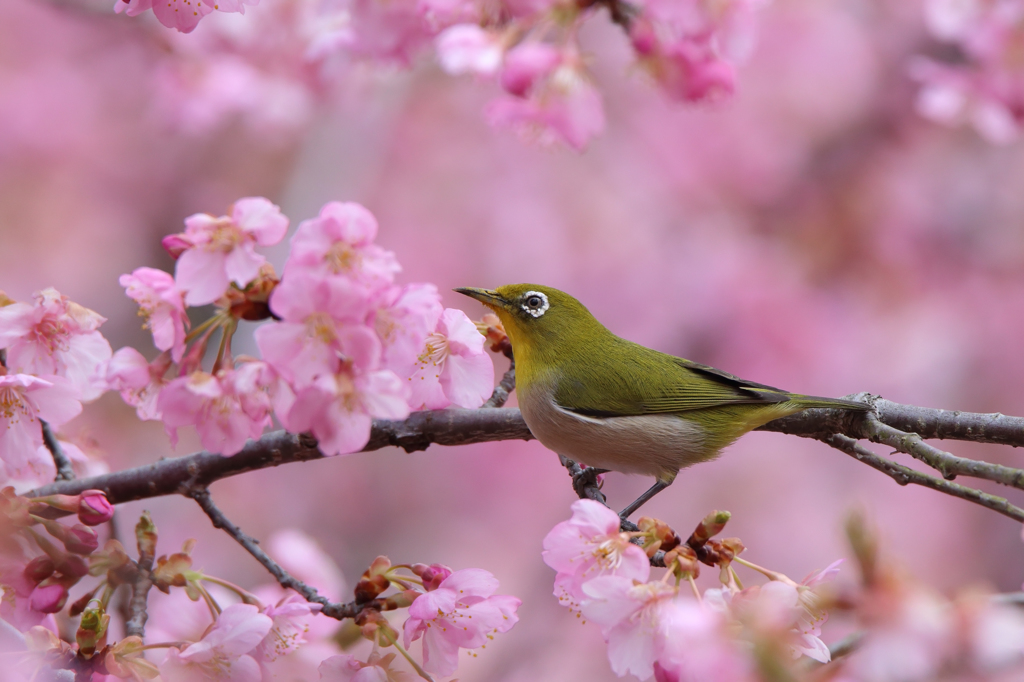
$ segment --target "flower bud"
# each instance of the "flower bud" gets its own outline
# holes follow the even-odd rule
[[[148,511],[144,511],[140,519],[135,528],[138,551],[140,556],[155,556],[155,551],[158,535],[157,529]]]
[[[72,554],[67,554],[55,563],[55,570],[65,577],[76,581],[88,574],[88,563],[80,556]]]
[[[406,608],[412,604],[415,599],[424,594],[416,590],[410,589],[398,593],[389,597],[385,601],[384,610],[392,610],[402,608]]]
[[[114,508],[107,499],[106,494],[99,490],[88,490],[81,493],[77,512],[79,520],[87,526],[96,526],[108,521],[113,517]]]
[[[76,524],[68,529],[64,537],[60,538],[68,552],[83,555],[89,555],[99,547],[97,534],[92,529],[80,524]]]
[[[562,60],[562,56],[556,48],[548,44],[534,41],[529,41],[521,44],[506,53],[500,79],[501,86],[511,94],[521,97],[525,97],[536,81],[550,74],[559,64]]]
[[[438,564],[425,565],[423,564],[414,564],[412,567],[412,572],[422,579],[425,591],[432,591],[437,589],[444,580],[452,574],[452,569],[444,565]]]
[[[66,587],[58,582],[52,582],[48,579],[33,589],[29,597],[29,604],[32,610],[43,613],[55,613],[60,611],[64,606],[68,598],[68,592]]]
[[[36,585],[52,575],[56,569],[54,562],[50,557],[44,555],[36,557],[27,563],[23,571],[24,577],[31,583]]]
[[[79,654],[88,660],[96,651],[106,646],[106,638],[109,615],[104,612],[102,608],[86,609],[82,614],[80,624],[76,634],[76,640],[79,646]]]
[[[359,603],[372,601],[389,588],[390,582],[384,575],[377,575],[370,578],[364,578],[359,581],[354,589],[355,601]]]
[[[182,233],[166,235],[161,241],[162,246],[172,259],[177,260],[183,252],[195,245]]]
[[[692,546],[701,546],[708,542],[708,540],[722,531],[731,516],[730,512],[717,510],[708,514],[698,525],[691,535],[687,543]]]

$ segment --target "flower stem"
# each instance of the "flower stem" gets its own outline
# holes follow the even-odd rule
[[[388,642],[395,647],[410,664],[421,678],[433,682],[433,678],[415,661],[402,645],[397,640],[390,637],[385,628],[381,628],[379,631]]]
[[[733,561],[761,573],[771,580],[776,581],[780,581],[794,585],[797,584],[785,575],[762,567],[745,560],[739,557],[735,557]]]
[[[263,606],[262,602],[253,594],[238,586],[228,581],[204,574],[201,579],[223,587],[239,595],[244,603],[255,605],[259,607]]]

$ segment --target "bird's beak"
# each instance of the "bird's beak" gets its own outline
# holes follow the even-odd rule
[[[458,287],[453,291],[466,295],[479,301],[485,305],[493,309],[507,309],[509,305],[507,301],[496,292],[497,291],[471,287]]]

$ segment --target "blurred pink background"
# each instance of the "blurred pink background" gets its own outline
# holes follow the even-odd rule
[[[332,87],[270,88],[250,101],[215,101],[226,89],[196,94],[185,112],[168,89],[167,62],[192,59],[183,39],[210,40],[221,16],[208,18],[191,37],[172,36],[152,21],[109,13],[107,1],[6,0],[0,49],[0,287],[17,300],[50,285],[110,319],[103,330],[115,348],[129,343],[150,354],[150,342],[116,277],[141,265],[172,269],[158,242],[196,211],[221,214],[236,197],[263,194],[279,204],[295,226],[330,200],[363,202],[381,221],[380,243],[396,252],[405,269],[401,281],[430,281],[442,289],[536,281],[574,294],[612,330],[629,339],[789,390],[832,397],[866,390],[900,402],[953,409],[1024,414],[1024,147],[994,147],[970,131],[941,128],[915,116],[907,59],[932,50],[918,1],[777,0],[761,14],[759,42],[731,102],[706,106],[674,105],[630,69],[626,38],[604,18],[590,22],[582,40],[605,98],[609,128],[585,153],[537,148],[489,127],[480,112],[492,93],[487,86],[446,76],[427,59],[410,71],[378,72],[347,64]],[[460,680],[612,680],[598,630],[582,626],[550,596],[553,573],[540,560],[541,539],[568,512],[575,495],[555,455],[533,441],[414,452],[387,450],[248,474],[214,485],[213,496],[235,522],[260,539],[282,528],[299,528],[319,540],[352,585],[374,556],[488,569],[522,602],[520,623],[477,658],[463,657]],[[820,443],[756,432],[730,448],[720,460],[687,470],[644,510],[686,533],[712,508],[734,513],[726,533],[744,539],[750,560],[799,578],[848,553],[841,527],[850,510],[862,510],[879,527],[886,551],[915,575],[944,590],[970,583],[1017,591],[1024,576],[1020,527],[1004,517],[922,488],[904,487]],[[144,507],[153,511],[165,553],[196,536],[197,567],[246,586],[265,583],[266,573],[183,498],[164,498],[123,506],[119,517],[126,532]],[[140,423],[116,395],[107,395],[66,429],[120,469],[199,449],[191,432],[172,453],[159,423]],[[604,487],[613,506],[623,506],[651,482],[611,473]],[[953,452],[1021,467],[1021,456],[1003,447],[948,443]],[[264,3],[225,21],[263,26],[286,1]],[[481,306],[448,292],[445,302],[479,318]],[[826,643],[842,632],[839,623],[825,627]],[[710,570],[698,582],[709,588],[717,578]],[[840,575],[855,580],[852,563]]]

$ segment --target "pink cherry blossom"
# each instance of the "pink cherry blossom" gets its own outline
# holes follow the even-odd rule
[[[256,330],[255,338],[263,359],[298,389],[309,385],[317,376],[335,373],[346,360],[362,368],[376,368],[381,355],[381,344],[373,330],[363,324],[371,309],[371,301],[348,280],[339,278],[320,279],[308,273],[292,271],[275,289],[270,299],[270,307],[283,321],[265,324]]]
[[[60,426],[79,414],[83,408],[78,399],[78,392],[66,378],[51,375],[39,377],[23,374],[0,375],[0,457],[8,476],[17,476],[31,464],[31,459],[36,456],[43,441],[40,418],[53,426]]]
[[[171,357],[175,362],[179,362],[184,352],[186,331],[189,323],[185,310],[184,295],[177,287],[173,277],[167,273],[153,268],[141,267],[129,274],[122,275],[119,280],[120,284],[126,288],[126,294],[140,305],[139,313],[145,320],[145,325],[152,332],[155,346],[162,351],[171,351]]]
[[[341,654],[332,656],[324,660],[319,667],[320,679],[326,682],[401,682],[409,677],[401,671],[391,671],[390,666],[397,654],[393,653],[383,656],[374,650],[365,663],[348,654]]]
[[[443,309],[436,287],[431,284],[411,284],[403,287],[393,286],[382,294],[379,307],[373,316],[373,326],[382,344],[382,367],[401,373],[412,365],[423,348],[427,337],[434,329]]]
[[[136,16],[151,8],[161,24],[169,28],[173,28],[183,33],[189,33],[195,29],[201,19],[215,10],[244,13],[244,4],[257,5],[260,0],[228,0],[205,3],[201,0],[129,0],[117,0],[113,8],[116,13],[124,12],[129,16]]]
[[[266,258],[255,251],[255,245],[267,246],[279,243],[288,229],[288,220],[273,203],[263,197],[248,197],[236,201],[232,207],[230,216],[215,217],[207,214],[196,214],[186,219],[186,231],[180,235],[174,235],[175,239],[187,241],[193,246],[183,251],[177,261],[175,279],[178,288],[186,292],[185,304],[196,306],[212,303],[223,295],[231,282],[242,288],[256,278]]]
[[[486,114],[492,125],[512,128],[525,138],[532,138],[545,145],[561,142],[578,151],[582,151],[593,137],[603,131],[605,124],[603,107],[599,93],[584,75],[581,68],[573,63],[579,58],[567,61],[554,70],[548,78],[534,86],[528,99],[513,97],[499,97],[487,105]]]
[[[456,24],[442,31],[435,39],[435,46],[440,64],[445,71],[452,75],[471,73],[489,77],[497,72],[502,62],[503,47],[499,36],[475,24]]]
[[[105,381],[107,388],[119,391],[124,402],[136,408],[137,416],[142,420],[152,420],[160,418],[157,401],[160,392],[167,383],[165,376],[171,365],[171,358],[166,352],[150,363],[135,348],[125,347],[115,352],[110,360],[100,367],[99,374]]]
[[[248,413],[242,403],[243,398],[236,382],[236,370],[221,370],[215,375],[198,371],[171,381],[161,392],[158,399],[158,409],[172,442],[177,442],[176,430],[180,427],[194,425],[199,433],[203,447],[210,451],[229,456],[239,452],[248,438],[258,438],[269,421],[267,412],[254,414]]]
[[[38,375],[55,375],[66,377],[77,391],[82,401],[91,401],[104,392],[103,382],[94,376],[96,367],[110,358],[112,353],[110,345],[98,330],[105,320],[102,316],[73,302],[51,288],[35,293],[33,305],[17,303],[0,308],[0,348],[7,348],[7,366],[10,372]]]
[[[608,645],[608,655],[613,671],[620,676],[630,673],[641,679],[646,679],[654,673],[654,663],[662,655],[665,645],[664,621],[678,596],[677,588],[661,582],[640,583],[619,575],[604,575],[585,582],[582,589],[587,598],[580,607],[583,616],[600,626]]]
[[[659,635],[663,642],[660,655],[654,665],[655,682],[703,682],[707,680],[718,682],[753,682],[759,678],[754,672],[752,656],[728,629],[729,624],[721,614],[690,599],[679,599],[670,601],[660,615],[661,631]]]
[[[537,81],[548,76],[562,61],[562,53],[552,45],[536,41],[525,41],[508,51],[505,56],[500,76],[500,83],[505,90],[516,96],[525,97]]]
[[[516,611],[522,601],[514,597],[493,594],[498,587],[498,581],[486,570],[470,568],[457,571],[443,581],[437,589],[419,596],[409,608],[409,616],[404,625],[404,638],[406,648],[413,641],[423,638],[423,666],[426,671],[451,676],[457,669],[459,649],[475,649],[486,644],[491,634],[507,632],[518,620]]]
[[[555,583],[555,594],[562,604],[577,607],[586,597],[581,587],[585,582],[602,575],[616,575],[646,583],[650,573],[649,559],[641,548],[629,542],[629,535],[620,532],[620,518],[614,511],[593,500],[578,500],[572,504],[572,518],[556,525],[544,539],[543,561],[557,572]]]
[[[411,390],[410,404],[415,409],[440,409],[453,404],[464,408],[476,408],[483,404],[491,394],[494,384],[494,371],[493,364],[484,347],[485,338],[477,329],[475,325],[460,309],[445,309],[439,318],[433,333],[428,336],[408,380]]]
[[[297,391],[293,403],[281,409],[277,414],[285,428],[294,433],[310,432],[317,438],[320,451],[326,455],[345,454],[360,451],[369,440],[373,418],[404,419],[409,415],[409,407],[406,399],[407,389],[397,375],[388,370],[357,371],[347,364],[336,373],[320,375],[307,386]]]
[[[163,682],[195,682],[199,680],[216,680],[220,682],[249,682],[260,679],[260,669],[255,659],[250,655],[271,630],[273,623],[271,618],[259,612],[256,606],[247,604],[235,604],[224,608],[214,624],[204,635],[201,640],[181,649],[171,648],[166,659],[159,667]]]
[[[318,217],[301,222],[291,242],[291,252],[284,269],[285,280],[298,270],[322,278],[344,277],[363,290],[364,297],[378,291],[392,283],[395,274],[401,269],[394,254],[374,244],[378,228],[376,219],[366,208],[356,203],[329,202],[322,207]]]
[[[294,593],[263,609],[262,613],[271,619],[273,624],[269,632],[251,653],[257,661],[270,662],[295,650],[306,641],[304,636],[308,628],[308,620],[321,609],[320,604],[311,604],[298,594]]]

